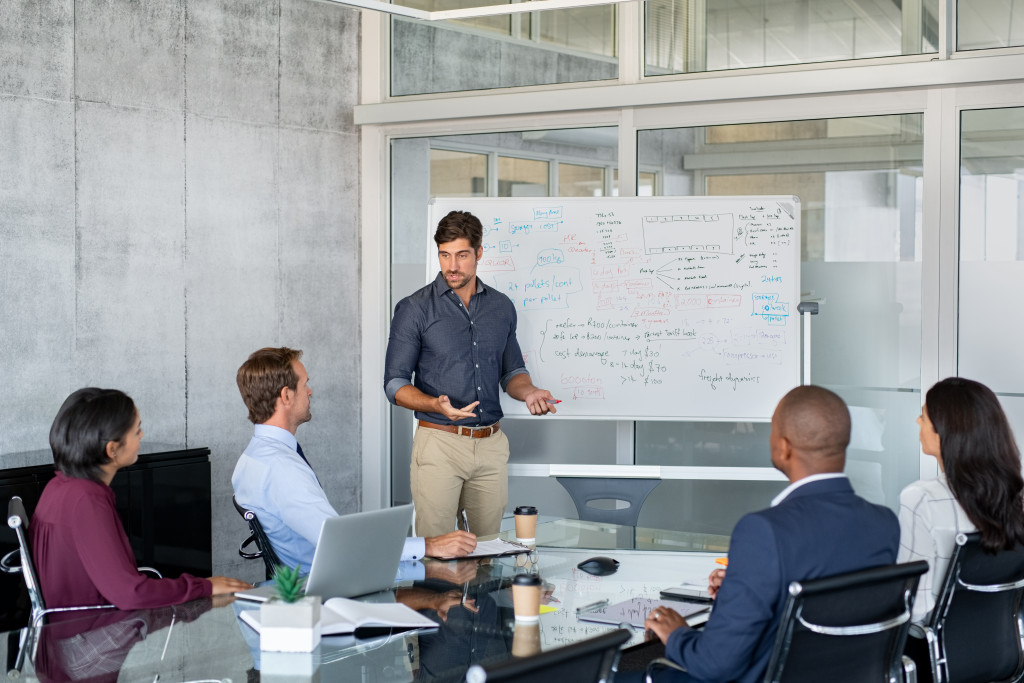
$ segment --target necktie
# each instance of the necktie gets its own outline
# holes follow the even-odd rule
[[[308,460],[304,454],[300,444],[296,443],[296,449],[297,453],[310,468],[312,471],[312,468]],[[314,475],[319,485],[319,480],[314,471]]]

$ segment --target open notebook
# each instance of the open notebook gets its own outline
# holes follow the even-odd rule
[[[369,603],[337,597],[326,600],[323,604],[321,614],[321,632],[323,636],[353,634],[359,637],[367,637],[389,632],[393,630],[404,630],[426,628],[436,628],[438,624],[402,603]],[[258,633],[261,628],[259,610],[244,610],[238,616]]]
[[[710,609],[710,605],[706,604],[689,603],[673,600],[662,600],[654,598],[635,598],[613,604],[602,609],[579,613],[578,620],[612,624],[629,623],[639,629],[643,629],[645,620],[648,614],[656,607],[662,606],[673,609],[685,618],[706,612]]]

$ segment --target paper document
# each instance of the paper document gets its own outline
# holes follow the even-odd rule
[[[498,538],[485,541],[478,541],[477,545],[473,552],[462,558],[446,557],[437,559],[457,559],[491,557],[516,554],[530,552],[531,548],[517,543]]]
[[[321,635],[353,634],[363,637],[377,634],[382,631],[427,628],[437,628],[438,624],[402,603],[369,603],[338,597],[324,601],[321,612]],[[261,628],[259,610],[246,610],[239,613],[239,617],[259,633]]]
[[[602,609],[580,613],[578,617],[579,621],[586,621],[611,624],[618,624],[626,622],[639,629],[643,629],[646,617],[655,607],[666,607],[672,609],[685,618],[705,612],[711,607],[706,604],[697,604],[651,598],[635,598],[613,604]]]

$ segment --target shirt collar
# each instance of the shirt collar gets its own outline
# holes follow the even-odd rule
[[[258,437],[270,439],[278,441],[286,445],[293,451],[297,451],[297,441],[295,436],[290,432],[284,429],[274,426],[265,424],[256,424],[254,430],[254,435]]]
[[[789,485],[771,501],[771,507],[775,507],[785,500],[791,493],[803,485],[818,481],[846,477],[845,473],[840,472],[836,473],[824,473],[807,476],[794,482]]]

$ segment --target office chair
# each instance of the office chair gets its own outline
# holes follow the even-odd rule
[[[642,505],[653,489],[661,483],[661,479],[627,478],[573,477],[556,477],[557,481],[568,491],[577,510],[578,518],[584,521],[602,522],[630,526],[636,526]],[[589,505],[590,501],[608,499],[627,502],[629,507],[616,509],[602,509]]]
[[[282,564],[278,556],[274,550],[256,514],[252,511],[239,504],[233,495],[232,501],[235,508],[243,519],[248,523],[250,534],[240,545],[238,551],[240,556],[247,560],[262,558],[265,565],[265,575],[267,580],[271,579],[277,567]],[[245,551],[250,544],[255,544],[256,552]]]
[[[863,570],[819,579],[791,583],[764,681],[768,683],[894,683],[901,681],[916,683],[916,668],[912,660],[902,656],[911,617],[911,607],[920,576],[928,570],[926,561]],[[669,660],[657,659],[648,666],[648,680],[658,668],[683,669]]]
[[[19,548],[8,553],[0,560],[0,569],[7,573],[22,573],[30,597],[31,607],[30,626],[34,628],[39,626],[46,615],[56,613],[114,608],[113,605],[96,605],[69,607],[46,608],[43,599],[41,589],[31,556],[27,535],[29,522],[22,499],[18,496],[12,496],[8,506],[8,526],[13,529],[17,537]],[[14,564],[15,556],[20,556],[20,565]],[[155,571],[150,568],[140,568],[140,570]]]
[[[466,674],[466,683],[565,683],[569,681],[576,683],[604,683],[609,680],[619,658],[621,646],[630,639],[631,634],[622,628],[596,637],[521,659],[514,659],[497,663],[471,666]]]
[[[911,636],[925,637],[934,683],[966,683],[1015,682],[1024,680],[1024,617],[1021,613],[1021,603],[1024,592],[1024,548],[1019,546],[993,555],[985,552],[980,545],[980,533],[957,534],[955,547],[934,608],[923,626],[911,626]]]

